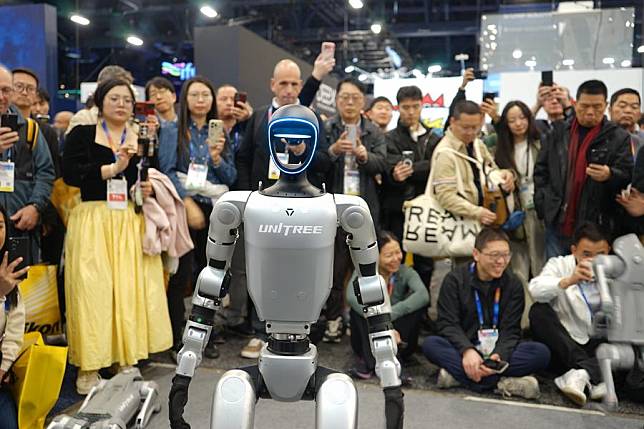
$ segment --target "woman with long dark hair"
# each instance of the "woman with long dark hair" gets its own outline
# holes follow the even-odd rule
[[[144,217],[136,212],[128,197],[138,179],[137,134],[128,123],[132,119],[135,97],[129,82],[113,78],[100,84],[93,95],[99,112],[97,124],[76,126],[66,138],[66,147],[63,158],[65,183],[80,188],[82,202],[73,209],[69,218],[65,247],[65,291],[70,362],[80,368],[76,382],[78,393],[87,394],[99,381],[98,370],[115,364],[121,367],[131,366],[153,353],[169,349],[173,343],[165,293],[161,256],[144,255],[142,246],[144,225]],[[149,181],[141,181],[140,185],[144,200],[152,195],[152,186]]]
[[[532,302],[527,287],[530,278],[539,274],[544,265],[545,251],[544,224],[538,219],[534,206],[534,185],[533,176],[534,168],[540,148],[540,135],[537,129],[534,117],[526,104],[518,100],[509,102],[504,108],[497,126],[496,143],[493,149],[495,160],[499,168],[512,170],[517,181],[517,185],[514,193],[515,210],[519,209],[525,211],[525,218],[522,225],[515,230],[510,232],[512,253],[511,268],[516,275],[520,278],[526,291],[526,304],[522,324],[523,328],[527,326],[527,313]]]
[[[192,274],[193,280],[206,265],[206,247],[208,236],[208,222],[213,205],[212,195],[207,195],[202,190],[214,186],[221,185],[232,186],[236,179],[236,172],[233,154],[230,146],[224,135],[217,141],[209,141],[208,136],[208,124],[211,119],[218,119],[215,98],[215,89],[209,80],[199,75],[185,82],[181,90],[178,121],[176,125],[169,125],[161,129],[160,137],[159,160],[160,168],[172,181],[179,195],[184,200],[189,228],[194,245],[194,265],[190,257],[181,258],[177,274],[183,278],[177,284],[183,283]],[[183,288],[175,298],[170,299],[171,313],[178,315],[173,320],[175,349],[181,339],[181,326],[183,294]],[[211,340],[204,353],[205,357],[214,358],[219,354]]]
[[[0,360],[0,428],[7,429],[18,429],[16,406],[7,385],[4,383],[7,373],[15,361],[22,346],[24,333],[25,319],[25,309],[17,285],[22,277],[27,271],[29,267],[13,272],[17,265],[21,262],[22,258],[9,262],[6,242],[8,227],[8,217],[4,207],[0,206],[0,303],[4,311],[0,311]]]

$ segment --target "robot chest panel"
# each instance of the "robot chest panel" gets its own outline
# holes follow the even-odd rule
[[[335,204],[331,194],[315,198],[288,198],[270,197],[254,193],[247,203],[244,215],[244,229],[246,241],[259,248],[283,248],[296,249],[317,248],[332,245],[336,234],[337,224],[337,217]]]

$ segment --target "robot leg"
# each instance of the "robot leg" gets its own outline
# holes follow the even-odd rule
[[[345,374],[339,373],[332,373],[327,376],[317,391],[316,400],[316,429],[355,429],[357,425],[358,400],[356,387],[350,377]]]
[[[253,382],[248,372],[236,369],[225,372],[217,384],[213,400],[211,416],[211,429],[252,429],[254,425],[255,406],[257,399],[255,387]]]
[[[141,382],[140,389],[141,398],[144,398],[143,404],[139,412],[136,417],[135,424],[135,429],[142,429],[146,427],[150,419],[154,413],[158,413],[161,409],[161,405],[158,399],[158,385],[154,382]]]
[[[606,384],[607,392],[603,402],[609,410],[614,411],[618,409],[618,400],[615,389],[612,371],[614,369],[629,369],[633,367],[635,363],[635,354],[631,345],[625,344],[610,344],[604,343],[597,348],[596,355],[599,362],[603,380]]]

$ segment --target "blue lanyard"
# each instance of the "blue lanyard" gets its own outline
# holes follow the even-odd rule
[[[500,289],[498,286],[495,290],[494,299],[493,316],[492,327],[494,330],[498,326],[499,315]],[[474,290],[475,297],[475,301],[477,310],[480,327],[482,330],[485,324],[482,306],[479,294],[477,290]],[[474,264],[472,264],[470,270],[472,272],[474,272]]]
[[[106,122],[104,119],[102,122],[102,127],[105,133],[108,140],[108,142],[113,152],[114,156],[114,160],[117,161],[117,159],[116,155],[118,151],[118,150],[124,143],[126,139],[127,131],[127,127],[124,129],[120,140],[120,145],[116,148],[115,148],[110,134],[107,127]]]
[[[582,284],[577,284],[577,286],[588,308],[590,313],[591,320],[592,322],[593,317],[593,313],[591,305],[590,305],[583,288]]]

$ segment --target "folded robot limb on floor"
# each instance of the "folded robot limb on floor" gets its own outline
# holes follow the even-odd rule
[[[609,410],[617,410],[618,402],[613,379],[612,370],[631,370],[638,360],[638,368],[644,368],[644,289],[644,248],[635,233],[616,239],[613,245],[614,255],[602,255],[594,259],[593,266],[599,292],[600,303],[595,303],[599,309],[593,317],[594,336],[607,339],[608,343],[600,345],[596,352],[603,378],[607,388],[604,404]]]
[[[377,271],[378,251],[374,226],[366,202],[357,196],[331,195],[310,185],[304,171],[313,158],[317,141],[318,123],[314,114],[307,108],[300,106],[284,106],[274,113],[268,128],[271,159],[282,173],[276,184],[260,191],[235,191],[224,194],[216,203],[211,214],[207,254],[208,266],[201,272],[193,298],[193,309],[184,332],[184,345],[178,356],[178,363],[169,400],[171,429],[186,429],[190,427],[182,417],[188,398],[188,388],[211,332],[215,313],[227,291],[230,280],[229,270],[240,223],[244,224],[248,289],[260,319],[265,322],[268,341],[261,350],[258,365],[226,372],[217,383],[212,405],[210,427],[220,429],[251,429],[254,424],[255,404],[260,397],[286,402],[316,400],[316,429],[354,429],[357,425],[357,392],[352,380],[345,374],[318,366],[316,346],[309,343],[310,326],[317,321],[330,292],[335,238],[338,225],[348,233],[347,245],[359,275],[355,288],[369,324],[369,335],[379,377],[385,394],[387,429],[402,429],[404,405],[400,384],[400,365],[396,358],[396,349],[386,286]]]

